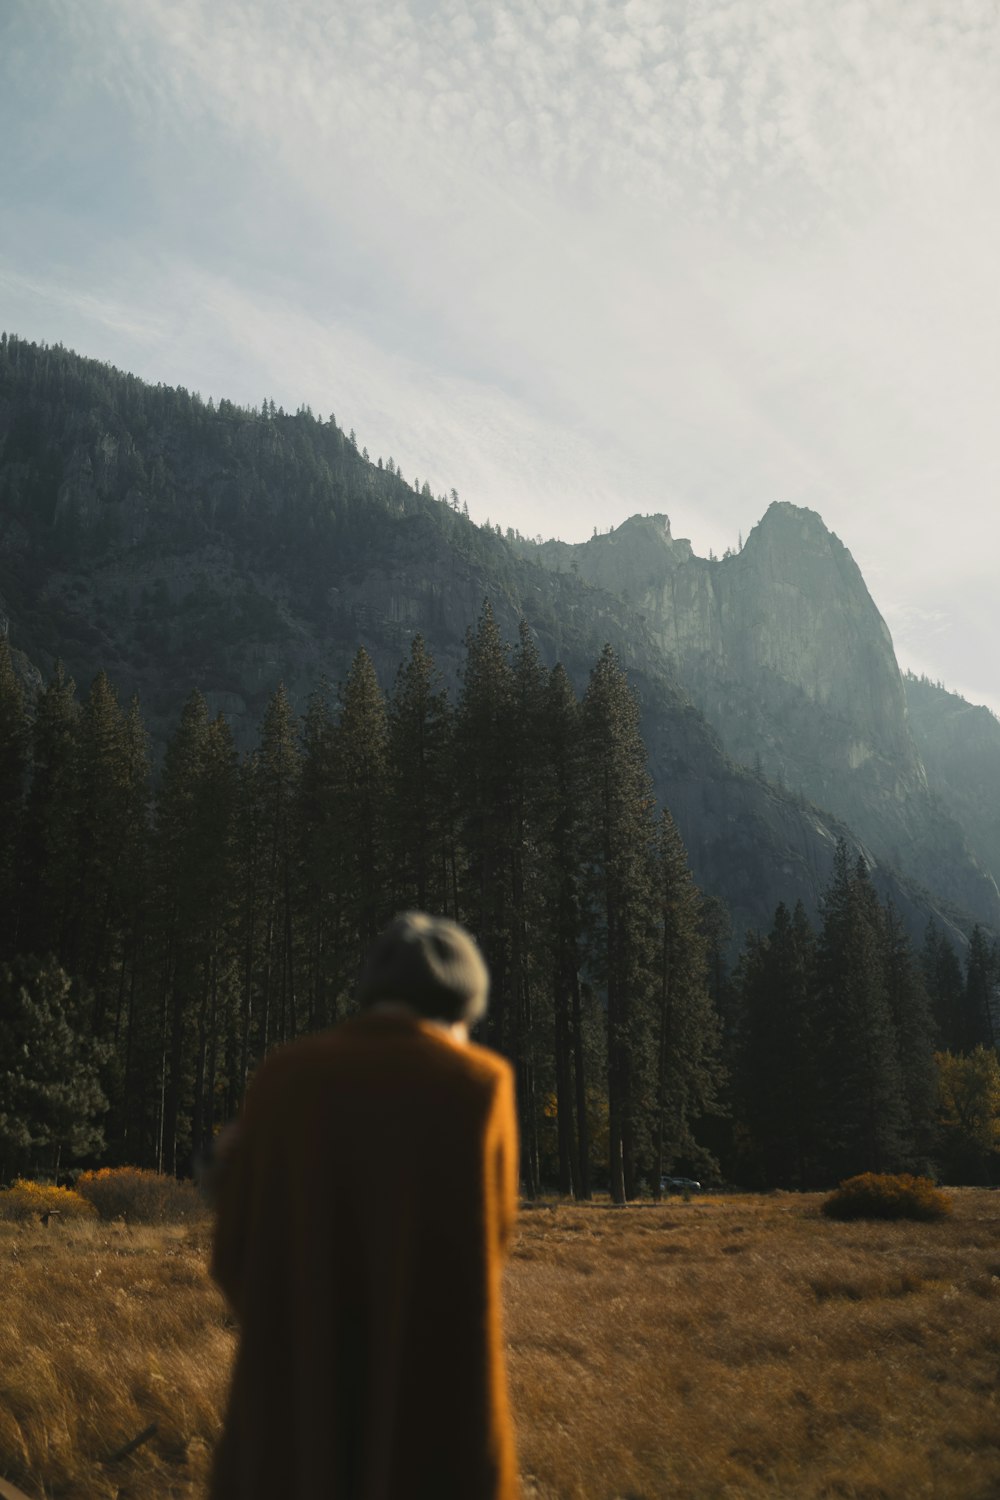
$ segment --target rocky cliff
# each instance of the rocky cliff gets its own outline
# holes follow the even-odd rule
[[[714,561],[695,556],[688,541],[673,539],[666,516],[634,517],[613,532],[574,547],[550,542],[538,550],[549,568],[566,569],[627,599],[648,630],[683,688],[718,733],[725,750],[736,762],[759,769],[774,785],[792,790],[847,822],[881,858],[974,913],[980,921],[995,923],[1000,906],[995,875],[1000,865],[975,856],[942,786],[932,785],[910,724],[905,690],[889,633],[849,552],[815,512],[785,503],[772,505],[739,552]]]

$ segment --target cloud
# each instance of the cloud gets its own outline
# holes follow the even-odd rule
[[[21,275],[0,262],[0,294],[9,305],[16,302],[30,310],[29,323],[44,316],[55,325],[46,340],[50,342],[66,342],[57,331],[60,318],[69,317],[125,337],[139,345],[160,342],[166,333],[167,320],[141,303],[129,303],[89,292],[77,286],[61,285],[50,280]]]
[[[1000,542],[995,414],[998,404],[1000,207],[992,187],[1000,144],[1000,10],[992,0],[837,0],[811,7],[794,0],[504,0],[378,0],[352,7],[300,0],[293,17],[271,0],[37,0],[0,63],[0,126],[29,143],[30,167],[0,180],[18,225],[6,264],[77,294],[80,329],[102,327],[100,352],[125,351],[155,377],[263,395],[267,379],[341,415],[367,442],[507,524],[578,537],[642,508],[667,508],[703,552],[735,541],[774,498],[815,505],[868,570],[881,562],[915,602],[984,576]],[[92,142],[97,119],[104,129],[79,191],[66,142]],[[8,305],[38,309],[38,298],[7,281]]]

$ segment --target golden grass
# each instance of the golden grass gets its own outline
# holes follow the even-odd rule
[[[508,1280],[510,1363],[526,1495],[536,1500],[633,1500],[785,1497],[794,1500],[902,1500],[920,1496],[986,1500],[1000,1493],[1000,1193],[959,1189],[953,1218],[942,1224],[830,1222],[819,1214],[819,1197],[713,1198],[622,1210],[555,1204],[525,1209]],[[40,1500],[194,1500],[203,1494],[234,1337],[206,1273],[207,1227],[138,1228],[82,1222],[51,1227],[0,1223],[0,1473]],[[109,1464],[109,1455],[154,1421],[158,1432],[133,1454]]]
[[[84,1222],[58,1227],[0,1225],[0,1475],[21,1486],[33,1500],[142,1500],[199,1495],[203,1490],[232,1352],[232,1338],[221,1301],[206,1277],[208,1228],[140,1228]],[[153,1422],[157,1434],[129,1457],[109,1464],[111,1455]]]
[[[1000,1194],[957,1192],[955,1218],[942,1225],[833,1223],[818,1214],[819,1197],[709,1198],[660,1207],[532,1209],[525,1214],[511,1277],[508,1321],[526,1490],[541,1500],[651,1500],[655,1497],[866,1497],[956,1496],[979,1500],[1000,1495]]]

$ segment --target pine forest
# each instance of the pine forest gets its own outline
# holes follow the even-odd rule
[[[605,647],[580,698],[562,667],[544,668],[526,626],[510,649],[487,602],[467,644],[454,703],[419,635],[386,696],[363,648],[340,686],[320,685],[298,719],[281,687],[270,700],[252,752],[240,757],[224,716],[212,718],[199,692],[188,697],[155,776],[140,703],[123,707],[103,672],[80,698],[61,666],[29,706],[4,639],[0,645],[0,1174],[62,1175],[78,1166],[127,1163],[185,1176],[205,1160],[216,1132],[237,1113],[248,1078],[270,1048],[350,1014],[358,971],[373,937],[396,911],[419,908],[454,916],[477,935],[492,971],[491,1008],[480,1039],[509,1056],[517,1071],[524,1193],[657,1195],[667,1172],[760,1187],[819,1188],[857,1171],[931,1170],[954,1181],[991,1181],[1000,1086],[990,1002],[1000,976],[997,946],[975,928],[964,963],[933,923],[915,954],[892,907],[879,901],[864,861],[838,845],[818,924],[779,905],[770,931],[747,933],[735,967],[727,912],[695,887],[673,818],[654,804],[635,695],[613,650]]]

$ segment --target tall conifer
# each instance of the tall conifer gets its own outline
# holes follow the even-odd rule
[[[638,704],[612,648],[608,644],[593,669],[582,706],[589,899],[589,943],[591,968],[606,997],[608,1107],[609,1111],[609,1181],[612,1200],[619,1205],[636,1192],[639,1134],[649,1101],[642,1096],[649,1069],[652,940],[655,924],[651,861],[652,823],[652,792],[640,730]]]
[[[284,685],[279,684],[266,709],[251,770],[249,790],[254,802],[259,832],[259,863],[257,887],[259,906],[261,1051],[295,1036],[298,1028],[295,981],[295,925],[293,905],[295,809],[300,767],[298,728]]]
[[[887,997],[896,1034],[906,1109],[906,1160],[911,1169],[924,1173],[931,1171],[936,1129],[937,1076],[934,1058],[936,1034],[930,1002],[918,963],[896,908],[889,902],[883,913],[883,962]]]
[[[295,810],[297,863],[304,971],[300,982],[305,998],[307,1030],[325,1026],[334,1016],[334,1003],[344,984],[337,933],[341,897],[335,812],[334,721],[328,686],[324,679],[310,696],[302,727],[302,759]]]
[[[191,1130],[192,1153],[195,1160],[207,1152],[218,1113],[231,1113],[235,1105],[231,1085],[238,1055],[237,1035],[238,987],[236,970],[237,854],[237,822],[239,783],[237,756],[228,722],[220,715],[208,726],[199,770],[195,811],[198,837],[204,851],[200,869],[199,892],[202,918],[198,934],[198,976],[194,1087]],[[220,1110],[220,1088],[224,1073],[228,1092],[228,1106]]]
[[[511,877],[514,831],[514,682],[512,668],[488,599],[475,629],[467,632],[462,684],[455,719],[454,766],[461,811],[460,835],[465,857],[460,875],[461,916],[481,943],[491,971],[491,1004],[487,1024],[489,1042],[499,1050],[513,1056],[516,1046],[517,1006],[512,1002],[511,905]]]
[[[970,1052],[977,1047],[995,1048],[997,1042],[995,1020],[1000,982],[995,949],[980,926],[976,923],[971,934],[966,959],[961,1031],[961,1050]]]
[[[341,691],[341,709],[334,740],[336,800],[335,817],[340,845],[340,863],[347,938],[351,954],[351,981],[356,977],[364,958],[390,911],[391,895],[387,888],[385,861],[385,822],[388,787],[388,726],[385,700],[369,655],[363,647],[358,650]]]
[[[931,918],[927,926],[920,957],[921,971],[930,1000],[940,1046],[956,1053],[963,1050],[968,1040],[968,1032],[965,1023],[965,1001],[966,985],[960,961],[950,940]]]
[[[579,703],[564,668],[558,664],[549,677],[538,757],[548,776],[542,835],[544,911],[543,929],[552,996],[552,1036],[557,1120],[558,1182],[560,1192],[588,1200],[591,1196],[587,1107],[587,1084],[580,980],[582,928],[583,796],[583,762]]]
[[[752,1169],[767,1186],[807,1188],[814,1184],[821,1145],[818,1105],[820,1052],[816,989],[816,939],[800,902],[792,914],[780,903],[767,939],[751,936],[740,968],[740,1008],[737,1079],[740,1114],[748,1132]]]
[[[719,1022],[708,988],[707,947],[702,924],[701,898],[689,868],[687,854],[670,812],[663,808],[657,830],[654,869],[657,921],[657,1072],[653,1167],[654,1194],[658,1197],[661,1174],[680,1160],[693,1163],[708,1156],[694,1138],[693,1127],[698,1118],[718,1109],[721,1080]]]
[[[17,850],[22,820],[29,737],[23,690],[14,669],[8,638],[5,633],[0,633],[0,808],[4,809],[0,822],[0,960],[13,953],[15,947],[19,889]]]
[[[412,640],[409,659],[399,667],[388,709],[389,786],[387,816],[387,845],[391,853],[388,874],[394,895],[393,905],[399,909],[415,908],[452,916],[456,909],[454,779],[450,773],[451,712],[441,678],[420,634]]]
[[[122,814],[125,835],[116,872],[121,923],[121,947],[111,1035],[120,1079],[113,1104],[114,1118],[108,1129],[113,1130],[116,1148],[129,1161],[130,1133],[134,1116],[141,1135],[143,1111],[136,1096],[141,1086],[135,1073],[137,1025],[145,1008],[145,999],[152,987],[149,898],[153,875],[151,853],[149,740],[137,698],[132,699],[124,719]]]
[[[851,868],[845,843],[841,840],[836,851],[833,880],[823,899],[823,921],[818,958],[821,1033],[819,1038],[828,1169],[840,1178],[853,1172],[897,1170],[908,1154],[906,1105],[898,1045],[887,990],[883,957],[882,914],[862,855]]]
[[[78,707],[73,680],[67,676],[61,662],[57,662],[50,680],[38,698],[31,738],[31,775],[23,822],[19,863],[21,874],[21,912],[18,941],[22,953],[61,954],[68,934],[75,887]]]
[[[512,811],[509,920],[511,967],[511,995],[515,1013],[513,1062],[517,1073],[522,1147],[522,1166],[525,1190],[531,1197],[541,1188],[538,1132],[540,1100],[550,1092],[553,1081],[540,1044],[548,1017],[550,997],[548,987],[540,983],[544,970],[540,935],[544,918],[544,881],[542,843],[546,818],[549,771],[541,756],[546,724],[547,679],[529,626],[522,618],[513,662],[512,685]]]
[[[116,975],[110,972],[120,959],[123,891],[118,873],[130,834],[129,821],[137,809],[129,782],[132,771],[127,752],[125,718],[106,673],[100,672],[95,678],[83,704],[79,720],[76,786],[75,869],[70,927],[63,958],[71,973],[80,974],[95,993],[94,1028],[97,1035],[104,1035],[106,1017],[113,1012]]]
[[[156,876],[154,892],[156,959],[159,992],[158,1043],[159,1053],[155,1153],[156,1169],[174,1173],[182,1169],[190,1142],[187,1127],[194,1081],[194,1020],[200,986],[198,934],[203,920],[202,893],[204,846],[199,825],[199,790],[209,726],[208,710],[202,695],[196,691],[186,700],[176,732],[168,743],[156,799],[154,853]],[[148,1028],[144,1028],[146,1049],[153,1042]]]

